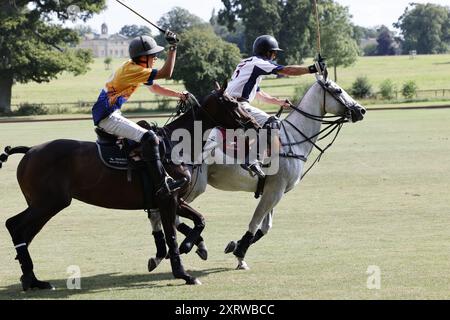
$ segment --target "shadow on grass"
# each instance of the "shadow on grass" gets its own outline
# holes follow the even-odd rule
[[[0,300],[27,299],[62,299],[69,298],[73,295],[78,295],[117,291],[149,289],[185,286],[184,280],[174,278],[171,272],[166,273],[144,274],[130,274],[110,273],[91,276],[81,278],[81,290],[71,290],[67,289],[67,279],[54,279],[50,280],[42,279],[40,280],[48,281],[57,289],[52,291],[48,290],[35,290],[27,292],[23,292],[19,282],[12,285],[0,287]],[[213,268],[199,271],[189,271],[190,274],[200,279],[211,274],[225,272],[235,270],[230,268]],[[160,281],[170,281],[170,284],[161,284]],[[89,299],[88,295],[85,299]]]

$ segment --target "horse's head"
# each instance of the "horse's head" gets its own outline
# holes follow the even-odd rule
[[[202,108],[211,122],[212,121],[214,126],[221,126],[225,128],[235,129],[242,128],[259,128],[259,126],[255,119],[245,110],[237,100],[225,92],[226,88],[226,84],[222,87],[216,82],[215,90],[203,100]]]
[[[321,77],[319,77],[317,83],[321,86],[324,91],[324,98],[321,107],[323,110],[323,114],[329,113],[336,115],[344,116],[351,122],[355,122],[363,120],[366,112],[366,109],[352,98],[348,93],[334,82],[330,80],[325,80]]]

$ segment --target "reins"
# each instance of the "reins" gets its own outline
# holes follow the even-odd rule
[[[320,122],[322,124],[328,125],[327,127],[321,130],[316,134],[310,137],[305,134],[291,122],[287,119],[281,120],[281,126],[285,133],[287,138],[287,143],[281,143],[281,147],[289,147],[289,151],[285,153],[280,153],[279,157],[292,158],[307,162],[307,156],[295,154],[292,149],[293,146],[302,144],[309,141],[320,153],[307,170],[302,174],[301,179],[319,162],[324,154],[335,142],[342,128],[343,124],[349,122],[345,116],[319,116],[308,113],[291,104],[290,103],[290,108],[299,113],[303,116],[314,121]],[[291,142],[285,123],[289,124],[292,128],[302,136],[304,140]],[[318,137],[317,141],[320,141],[331,135],[335,131],[335,136],[329,144],[325,148],[321,148],[313,139]],[[326,91],[324,88],[324,107],[326,100]],[[327,119],[336,119],[334,120],[325,120]]]

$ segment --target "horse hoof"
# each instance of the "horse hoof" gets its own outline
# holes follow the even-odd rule
[[[224,253],[227,254],[232,252],[236,249],[237,245],[237,242],[233,240],[228,243],[228,244],[225,248]]]
[[[186,280],[186,284],[189,285],[200,285],[202,284],[200,280],[194,277],[190,277],[190,278]]]
[[[20,279],[22,286],[23,291],[34,290],[56,290],[56,288],[48,282],[38,280],[38,279],[34,277],[30,277],[22,276]]]
[[[158,266],[161,261],[161,259],[155,257],[154,259],[153,257],[149,259],[148,264],[148,271],[151,272]]]
[[[208,251],[206,249],[202,249],[198,248],[196,251],[197,254],[201,259],[206,261],[208,257]]]
[[[236,270],[250,270],[250,268],[244,260],[239,260],[237,265]]]

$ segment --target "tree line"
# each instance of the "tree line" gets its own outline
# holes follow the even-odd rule
[[[241,58],[250,55],[254,39],[260,34],[270,34],[276,37],[285,51],[279,58],[279,63],[284,64],[302,63],[304,58],[314,56],[317,52],[316,43],[317,35],[313,4],[311,0],[222,0],[224,7],[207,22],[181,8],[174,8],[158,20],[158,24],[179,34],[181,39],[177,66],[172,78],[185,82],[186,89],[199,96],[207,94],[211,89],[213,80],[228,79]],[[66,1],[42,0],[16,0],[0,2],[0,112],[6,113],[10,110],[12,86],[17,82],[47,82],[55,78],[63,71],[79,74],[85,73],[93,60],[90,51],[75,49],[79,39],[79,34],[93,31],[85,27],[75,30],[50,22],[55,16],[63,22],[73,18],[68,15],[65,5]],[[433,4],[410,4],[394,26],[402,32],[397,37],[388,27],[383,26],[375,30],[356,26],[351,23],[351,16],[347,8],[331,0],[319,0],[319,17],[321,28],[322,55],[326,57],[328,65],[334,69],[334,77],[337,78],[337,67],[351,65],[361,53],[360,42],[362,37],[376,37],[377,44],[373,51],[365,53],[384,55],[394,54],[397,49],[407,54],[410,50],[416,50],[418,54],[441,53],[448,51],[450,40],[450,8]],[[71,0],[70,4],[78,6],[77,18],[84,22],[95,14],[105,9],[105,0]],[[133,25],[122,28],[121,33],[130,37],[140,34],[149,34],[150,28]],[[163,35],[157,35],[157,42],[164,43]]]

